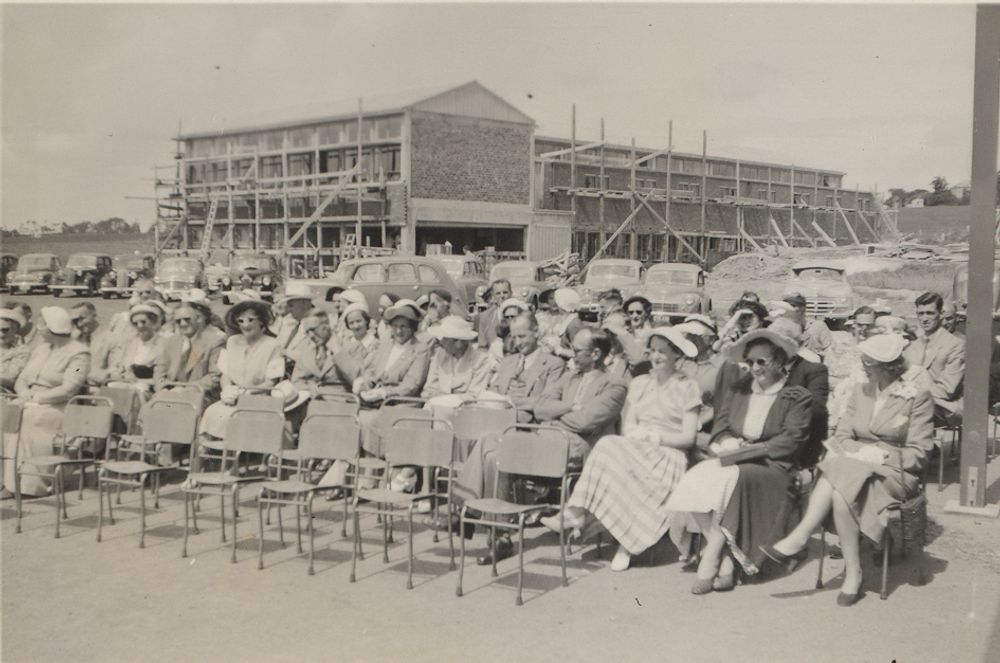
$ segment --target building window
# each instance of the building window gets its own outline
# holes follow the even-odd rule
[[[377,152],[377,175],[391,181],[399,179],[399,172],[400,150],[398,147],[380,148]]]
[[[682,182],[677,184],[677,191],[688,194],[692,197],[698,197],[700,194],[700,185],[695,183],[686,183]]]
[[[289,175],[293,176],[308,175],[312,173],[312,166],[313,154],[292,154],[288,158]]]
[[[603,178],[598,175],[584,175],[584,188],[600,189],[598,188],[609,189],[610,187],[610,176],[604,176]],[[603,181],[603,187],[602,184],[602,179]]]
[[[701,175],[704,170],[702,161],[690,159],[675,159],[674,171],[686,174],[694,174]]]
[[[834,196],[830,195],[825,197],[825,205],[828,207],[834,207]]]
[[[280,156],[270,156],[260,158],[260,176],[265,179],[282,177],[282,160]]]
[[[315,134],[315,130],[311,127],[305,128],[289,129],[288,134],[289,146],[294,148],[309,147],[313,145],[313,137]]]
[[[721,192],[723,196],[736,197],[737,193],[736,187],[721,187]]]
[[[330,173],[340,171],[342,168],[342,164],[341,153],[337,150],[328,150],[320,153],[320,165],[319,172]]]
[[[802,193],[795,193],[794,196],[794,204],[807,206],[810,205],[810,195]]]
[[[714,176],[735,177],[736,168],[734,163],[713,162],[711,165],[711,171]]]
[[[768,201],[768,190],[763,188],[756,190],[755,195],[756,198],[761,200]]]

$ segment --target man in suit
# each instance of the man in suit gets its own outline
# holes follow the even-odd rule
[[[310,342],[299,347],[294,357],[295,363],[291,376],[291,380],[296,389],[310,391],[314,396],[322,391],[349,393],[350,385],[338,367],[337,354],[341,349],[339,341],[333,333],[332,325],[327,312],[314,308],[300,323]]]
[[[582,328],[572,340],[575,370],[566,372],[561,379],[547,387],[535,407],[535,415],[540,423],[551,423],[572,433],[571,462],[581,464],[594,444],[604,435],[613,433],[625,401],[627,390],[625,386],[608,375],[604,367],[604,361],[610,352],[611,339],[607,331]]]
[[[167,382],[193,383],[205,390],[206,402],[217,399],[220,380],[220,373],[217,365],[219,356],[226,342],[226,334],[208,323],[211,318],[211,311],[206,305],[188,302],[183,302],[174,311],[174,322],[179,333],[173,335],[168,338],[164,348],[165,366],[161,373],[154,375],[154,383],[158,391]]]
[[[938,293],[926,292],[915,299],[917,317],[922,335],[909,345],[904,353],[906,360],[912,365],[925,367],[931,382],[930,389],[935,405],[935,425],[956,425],[961,423],[963,400],[963,384],[965,365],[965,344],[953,335],[943,326],[942,315],[944,304],[942,297]]]
[[[308,286],[304,284],[293,283],[286,286],[284,293],[278,300],[278,304],[282,304],[287,310],[287,314],[282,317],[276,336],[284,351],[289,372],[285,374],[289,376],[295,359],[302,351],[309,351],[312,345],[302,323],[313,309],[312,294]]]
[[[478,344],[480,348],[488,349],[493,341],[497,336],[497,328],[500,318],[499,306],[512,296],[512,287],[508,279],[498,279],[491,283],[489,290],[490,296],[490,306],[479,315],[476,324],[478,335]]]

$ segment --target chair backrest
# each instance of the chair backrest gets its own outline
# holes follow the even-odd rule
[[[340,395],[323,395],[319,398],[315,398],[311,400],[308,406],[307,415],[317,414],[341,415],[356,416],[360,409],[360,403],[356,396],[352,394],[344,394]]]
[[[13,400],[13,395],[9,398],[5,396],[0,402],[0,423],[2,423],[2,434],[17,434],[20,430],[22,412],[23,408],[21,403]]]
[[[376,425],[379,430],[384,434],[392,428],[399,419],[426,419],[428,423],[411,422],[410,428],[424,427],[431,428],[430,420],[434,418],[432,412],[415,406],[415,402],[411,404],[388,401],[380,407]]]
[[[360,451],[361,427],[356,416],[352,414],[317,412],[312,411],[312,404],[299,430],[298,449],[299,456],[304,459],[352,460],[357,458]]]
[[[111,434],[113,417],[113,405],[110,399],[100,396],[75,396],[68,402],[63,415],[62,430],[67,439],[79,437],[106,438]]]
[[[244,453],[277,454],[281,451],[284,432],[285,420],[282,413],[271,410],[246,408],[238,406],[227,422],[224,440],[225,449]]]
[[[271,396],[269,392],[260,391],[256,393],[251,391],[247,391],[240,394],[237,403],[237,408],[244,408],[252,410],[269,411],[282,413],[284,404],[282,399],[277,397]]]
[[[390,465],[408,465],[444,467],[450,467],[454,460],[454,432],[449,421],[428,417],[401,417],[395,421],[394,425],[385,432],[384,446],[386,459]]]
[[[133,415],[133,411],[137,409],[138,403],[136,389],[131,385],[118,385],[114,386],[104,386],[97,389],[93,395],[106,398],[111,401],[113,414],[122,418],[123,421],[129,422]]]
[[[456,438],[466,440],[476,440],[486,433],[501,434],[508,428],[516,423],[516,409],[512,404],[501,401],[470,401],[460,405],[455,414],[453,424]]]
[[[200,417],[200,402],[196,405],[188,401],[168,399],[158,397],[150,402],[143,411],[142,423],[143,429],[143,436],[147,441],[179,444],[191,444],[195,438]]]
[[[197,385],[189,383],[165,383],[156,394],[155,400],[160,401],[168,401],[180,403],[187,403],[192,405],[200,412],[204,406],[204,400],[205,390],[201,387]]]
[[[566,473],[569,457],[570,440],[565,431],[549,426],[521,426],[511,428],[500,436],[497,454],[497,466],[499,471],[510,474],[528,475],[552,478],[562,477]]]

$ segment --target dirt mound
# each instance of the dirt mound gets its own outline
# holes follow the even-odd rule
[[[783,278],[788,275],[792,263],[792,259],[771,256],[759,253],[748,253],[735,255],[717,264],[712,271],[712,275],[717,278],[730,279],[768,279]]]

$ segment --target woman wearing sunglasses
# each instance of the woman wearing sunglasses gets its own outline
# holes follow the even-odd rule
[[[26,364],[31,351],[31,347],[21,343],[20,330],[25,324],[25,319],[17,309],[0,308],[0,386],[3,392],[12,392],[16,379]]]
[[[129,311],[129,319],[134,333],[121,344],[114,347],[109,354],[109,368],[104,371],[92,371],[91,381],[101,385],[116,382],[134,384],[137,392],[144,397],[152,393],[155,374],[164,371],[166,361],[165,352],[167,337],[158,334],[165,318],[165,311],[152,303],[145,303],[132,306]]]
[[[748,576],[756,574],[763,556],[758,548],[783,536],[790,506],[788,495],[800,450],[809,438],[812,396],[806,388],[786,385],[785,365],[797,349],[795,342],[767,328],[747,333],[727,350],[728,360],[743,362],[749,369],[740,379],[730,383],[725,393],[716,394],[716,407],[709,453],[715,456],[696,465],[684,475],[667,503],[667,509],[672,512],[670,528],[671,538],[684,555],[690,548],[689,532],[701,532],[706,541],[691,592],[697,594],[734,589],[737,563]]]

